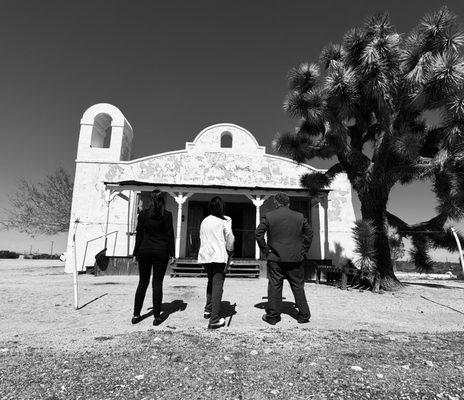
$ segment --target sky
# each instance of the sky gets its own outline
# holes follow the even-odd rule
[[[408,32],[424,14],[440,7],[445,2],[428,0],[414,1],[395,0],[343,1],[248,0],[220,1],[142,1],[92,0],[64,1],[0,0],[0,44],[1,51],[0,74],[0,210],[9,207],[8,195],[15,192],[20,176],[37,183],[60,165],[74,174],[80,118],[86,109],[95,103],[106,102],[118,106],[134,129],[133,158],[184,148],[204,127],[221,122],[235,123],[248,129],[271,154],[271,141],[277,132],[292,130],[296,123],[282,111],[282,105],[287,89],[286,77],[289,70],[301,62],[316,61],[323,46],[329,42],[339,42],[347,30],[362,23],[369,14],[387,10],[398,32]],[[388,209],[411,223],[428,219],[434,215],[435,198],[426,183],[394,187]],[[66,235],[34,237],[11,231],[0,233],[0,249],[50,252],[52,240],[55,252],[65,251]],[[453,0],[445,3],[464,22],[464,1]],[[315,160],[312,165],[319,168],[330,167],[330,162]],[[436,257],[444,259],[447,255],[437,251]],[[356,212],[360,204],[354,195]]]

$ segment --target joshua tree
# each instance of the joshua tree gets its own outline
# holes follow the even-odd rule
[[[369,18],[362,27],[353,29],[346,33],[341,44],[329,44],[322,50],[318,64],[302,64],[289,72],[289,92],[284,104],[285,112],[300,120],[295,132],[278,135],[274,141],[275,149],[299,162],[305,162],[316,157],[326,159],[334,157],[339,161],[324,173],[309,174],[302,177],[301,184],[314,191],[327,186],[338,173],[345,172],[360,200],[362,218],[372,221],[375,232],[376,263],[381,286],[386,289],[393,289],[400,285],[393,272],[388,233],[388,224],[394,227],[400,236],[410,238],[413,244],[412,257],[419,268],[428,270],[433,266],[427,251],[435,246],[455,250],[451,232],[444,226],[448,221],[460,219],[463,215],[464,191],[464,61],[461,55],[464,37],[457,25],[456,18],[446,7],[424,17],[408,36],[403,36],[395,32],[386,14]],[[397,183],[405,184],[417,179],[430,180],[439,203],[436,216],[422,223],[411,225],[388,212],[387,205],[391,189]],[[439,122],[432,126],[427,116],[433,113],[439,116]]]
[[[10,206],[6,213],[6,219],[2,224],[5,229],[13,229],[33,235],[40,234],[54,234],[67,231],[69,227],[69,222],[71,207],[73,182],[68,172],[60,168],[53,173],[46,176],[45,180],[37,185],[29,182],[23,178],[20,180],[18,189],[10,198]]]

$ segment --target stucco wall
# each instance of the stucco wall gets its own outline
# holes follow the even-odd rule
[[[126,135],[122,151],[111,153],[121,155],[119,160],[98,159],[95,153],[102,149],[88,148],[86,142],[80,139],[79,146],[87,146],[78,150],[70,229],[68,241],[66,271],[71,272],[74,267],[73,238],[76,218],[80,221],[77,225],[76,238],[76,254],[78,271],[94,263],[94,255],[103,248],[104,239],[92,240],[104,235],[107,210],[107,192],[103,183],[130,180],[170,184],[197,185],[214,185],[300,188],[299,180],[302,174],[317,171],[308,165],[299,165],[288,159],[266,154],[264,149],[247,130],[232,124],[218,124],[204,130],[191,142],[186,143],[186,149],[129,161],[121,161],[129,154],[132,136]],[[328,253],[335,255],[350,255],[353,247],[350,230],[355,218],[351,200],[351,188],[345,175],[339,175],[333,183],[329,196],[328,211],[329,240],[327,246],[324,241],[325,233],[323,206],[316,204],[312,209],[313,228],[315,232],[310,254],[316,259]],[[132,203],[129,208],[126,200],[113,195],[110,205],[108,248],[107,254],[122,256],[131,254],[135,238],[127,235],[128,218],[131,226],[135,217],[134,194],[127,191],[124,195],[130,197]],[[233,139],[231,148],[220,148],[220,139],[223,132],[229,132]],[[177,204],[169,196],[167,207],[172,213],[176,230]],[[188,203],[183,206],[184,221],[182,225],[181,238],[185,239],[188,216]],[[266,200],[261,210],[262,214],[272,208],[272,203]],[[86,120],[80,133],[87,136],[90,122]],[[181,254],[185,254],[185,240],[181,240]],[[200,199],[202,195],[196,194],[191,200]],[[243,202],[250,201],[243,196]]]

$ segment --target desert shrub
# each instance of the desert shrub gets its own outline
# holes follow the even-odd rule
[[[47,253],[38,253],[40,254],[36,254],[32,255],[32,259],[51,259],[55,260],[56,259],[60,259],[60,255],[59,254],[55,254],[51,255]]]
[[[19,254],[15,252],[7,250],[0,250],[0,259],[17,259],[19,256]]]

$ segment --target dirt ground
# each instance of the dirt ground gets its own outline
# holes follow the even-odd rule
[[[137,281],[135,276],[96,277],[79,275],[79,310],[73,308],[72,276],[64,274],[62,263],[46,261],[0,261],[0,400],[35,399],[62,400],[75,399],[235,399],[239,400],[296,399],[464,399],[464,285],[463,281],[419,279],[412,275],[400,276],[406,283],[404,290],[396,293],[374,294],[370,292],[342,291],[334,287],[309,283],[306,290],[312,313],[311,324],[300,325],[291,317],[293,300],[289,288],[285,285],[284,313],[281,323],[272,327],[261,321],[266,293],[266,280],[226,279],[222,311],[230,326],[216,331],[209,331],[202,316],[206,279],[166,278],[164,304],[167,319],[160,326],[154,327],[150,315],[138,325],[131,325],[132,303]],[[149,295],[143,309],[148,314],[151,300]]]
[[[150,316],[136,326],[130,324],[137,276],[101,276],[79,275],[79,311],[73,308],[73,276],[63,272],[63,265],[60,261],[2,260],[0,264],[0,342],[14,340],[26,345],[30,344],[69,349],[85,348],[94,337],[143,331],[151,329],[165,331],[190,331],[194,329],[206,330],[206,321],[202,318],[206,280],[202,278],[174,278],[166,277],[163,303],[169,317],[159,326],[153,327]],[[271,329],[282,330],[297,328],[303,330],[325,330],[423,333],[464,331],[464,281],[408,278],[404,273],[401,277],[406,286],[401,292],[378,294],[359,290],[344,291],[324,284],[306,283],[306,291],[312,314],[311,323],[299,326],[290,315],[283,314],[282,321]],[[225,330],[234,333],[258,331],[270,327],[261,320],[265,303],[267,284],[266,279],[226,279],[223,297],[223,313],[229,325]],[[284,284],[284,312],[291,314],[293,299],[289,286]],[[144,312],[148,313],[151,306],[150,287],[144,305]]]

